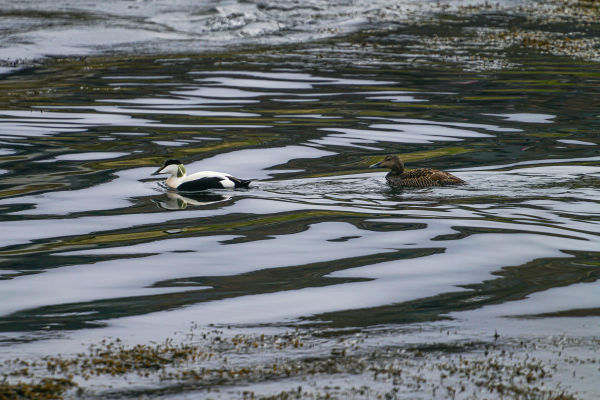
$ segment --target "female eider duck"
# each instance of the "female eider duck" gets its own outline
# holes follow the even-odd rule
[[[368,168],[388,168],[392,170],[386,175],[386,179],[389,184],[393,186],[408,187],[421,187],[440,186],[460,184],[466,183],[459,178],[449,173],[434,169],[426,168],[422,168],[405,171],[403,162],[397,155],[388,155],[382,161],[372,165]]]
[[[197,191],[209,189],[222,189],[247,188],[252,180],[243,180],[222,172],[204,171],[194,173],[190,175],[186,175],[186,170],[182,162],[178,160],[169,159],[156,171],[151,175],[168,174],[172,175],[164,182],[170,188],[185,191]]]

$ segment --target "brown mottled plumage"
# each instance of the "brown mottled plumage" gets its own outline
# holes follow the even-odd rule
[[[426,168],[422,168],[405,171],[403,162],[397,155],[388,155],[381,162],[371,165],[370,168],[388,168],[392,170],[386,175],[386,179],[390,185],[405,187],[423,187],[453,185],[466,183],[463,180],[449,173],[434,169]]]

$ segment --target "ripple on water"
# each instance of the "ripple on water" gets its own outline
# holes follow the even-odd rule
[[[44,160],[44,162],[63,161],[86,161],[107,159],[118,158],[128,155],[130,153],[114,152],[87,152],[85,153],[79,153],[65,154],[57,156],[52,159],[48,160]]]
[[[484,115],[495,116],[500,117],[512,122],[537,123],[544,123],[542,124],[552,123],[556,115],[547,114],[527,113],[511,113],[509,114],[486,114]]]

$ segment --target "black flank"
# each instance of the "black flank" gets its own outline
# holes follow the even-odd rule
[[[177,187],[178,190],[187,191],[198,191],[210,189],[223,189],[223,185],[220,182],[224,179],[217,177],[205,177],[197,180],[185,182],[181,184]]]

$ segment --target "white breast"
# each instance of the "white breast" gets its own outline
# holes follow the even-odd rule
[[[183,182],[182,178],[179,178],[174,175],[172,175],[165,181],[166,185],[173,189],[175,189]]]

